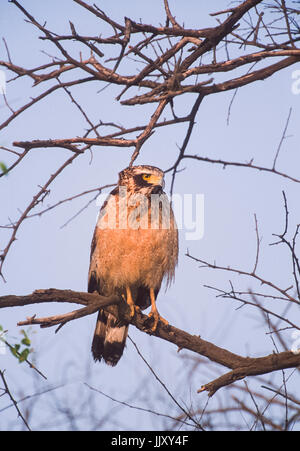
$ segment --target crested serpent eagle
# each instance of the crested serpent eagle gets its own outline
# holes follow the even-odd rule
[[[144,165],[129,167],[120,172],[118,184],[101,207],[92,242],[90,262],[88,288],[89,293],[95,291],[104,296],[118,295],[124,299],[130,308],[130,315],[134,316],[136,310],[143,310],[151,306],[150,316],[153,322],[152,331],[155,331],[159,321],[167,324],[166,320],[159,315],[156,305],[156,298],[164,278],[169,282],[173,279],[178,257],[178,232],[172,209],[169,200],[163,190],[164,182],[164,173],[158,168],[151,166]],[[92,346],[92,353],[95,361],[103,360],[111,366],[115,366],[121,358],[125,345],[129,324],[120,323],[113,314],[100,309],[98,315]]]

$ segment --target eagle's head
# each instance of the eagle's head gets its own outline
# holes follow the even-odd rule
[[[160,169],[156,167],[147,165],[142,165],[138,166],[128,167],[119,173],[119,186],[126,186],[128,190],[129,190],[135,193],[141,193],[145,195],[161,193],[164,186],[164,172]]]

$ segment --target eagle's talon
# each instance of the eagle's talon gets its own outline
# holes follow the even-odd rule
[[[166,325],[169,325],[169,322],[164,318],[160,316],[159,315],[159,319],[164,325],[168,326]]]
[[[164,325],[168,325],[169,324],[167,320],[160,315],[157,311],[151,311],[148,316],[148,318],[154,318],[154,323],[152,327],[151,328],[152,332],[155,332],[157,328],[158,322],[161,321]]]
[[[164,325],[168,325],[169,324],[167,320],[162,317],[159,313],[156,306],[155,296],[154,289],[152,288],[150,288],[150,295],[151,307],[151,311],[148,316],[149,318],[154,317],[154,323],[151,329],[153,333],[154,331],[155,333],[158,323],[158,321],[161,321]]]
[[[159,314],[155,312],[155,314],[152,310],[147,317],[151,319],[153,316],[154,320],[154,323],[152,327],[149,329],[154,333],[156,331],[158,323],[159,318]]]

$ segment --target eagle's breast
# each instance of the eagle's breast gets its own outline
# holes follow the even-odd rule
[[[139,286],[159,288],[163,279],[166,275],[168,280],[172,279],[177,261],[178,247],[177,229],[172,210],[170,204],[164,199],[164,207],[160,207],[153,215],[155,208],[151,210],[151,198],[146,203],[145,196],[133,199],[130,193],[125,194],[120,191],[109,197],[100,213],[95,232],[95,238],[97,245],[92,257],[93,261],[93,266],[107,294],[127,286]]]

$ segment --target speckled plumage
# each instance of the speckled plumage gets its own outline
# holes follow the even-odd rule
[[[178,234],[172,210],[163,189],[163,173],[160,169],[147,165],[128,168],[120,173],[118,186],[113,190],[101,209],[93,237],[90,263],[88,292],[96,291],[105,296],[116,294],[123,296],[128,302],[128,290],[130,290],[134,304],[144,309],[150,306],[150,289],[153,289],[156,297],[165,277],[169,283],[173,278],[178,256]],[[112,315],[100,310],[98,316],[92,348],[94,359],[100,361],[102,357],[106,363],[113,365],[117,363],[123,352],[128,330],[128,325],[120,327]],[[159,208],[154,208],[155,202],[160,200]],[[146,181],[143,177],[149,178],[153,183]],[[168,211],[171,219],[168,221]]]

